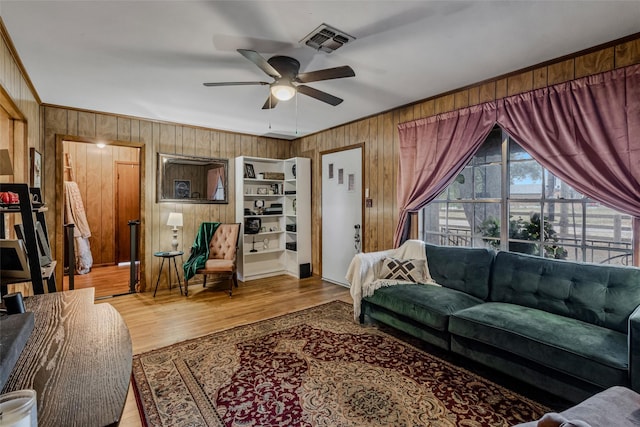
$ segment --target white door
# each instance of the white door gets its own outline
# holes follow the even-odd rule
[[[322,155],[322,278],[333,283],[349,286],[345,276],[349,265],[354,255],[361,251],[362,221],[362,148],[351,149]]]

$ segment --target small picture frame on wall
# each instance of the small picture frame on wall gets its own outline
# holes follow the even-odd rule
[[[191,192],[191,180],[179,180],[175,179],[174,182],[174,199],[186,199],[190,198]]]
[[[245,177],[247,178],[254,179],[257,177],[256,176],[254,168],[252,164],[246,163],[245,166]]]
[[[34,148],[30,148],[30,186],[36,188],[41,188],[42,178],[42,157],[40,153]]]

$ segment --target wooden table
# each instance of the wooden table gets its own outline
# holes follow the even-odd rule
[[[132,346],[129,331],[120,314],[109,304],[94,304],[94,289],[90,288],[78,290],[37,295],[25,299],[26,310],[34,313],[35,319],[34,329],[1,393],[22,389],[35,389],[37,394],[39,426],[104,426],[117,425],[121,417],[127,395],[132,366]]]

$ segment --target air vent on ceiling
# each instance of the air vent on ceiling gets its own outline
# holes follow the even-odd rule
[[[316,50],[320,50],[325,52],[330,53],[346,44],[355,40],[355,37],[349,35],[342,31],[323,23],[318,27],[302,39],[300,42]]]

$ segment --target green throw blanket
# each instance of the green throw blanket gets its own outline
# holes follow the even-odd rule
[[[212,237],[220,224],[219,222],[205,222],[200,225],[198,233],[193,244],[189,258],[183,265],[184,275],[184,279],[188,280],[195,276],[197,270],[204,267],[209,255],[209,244]]]

